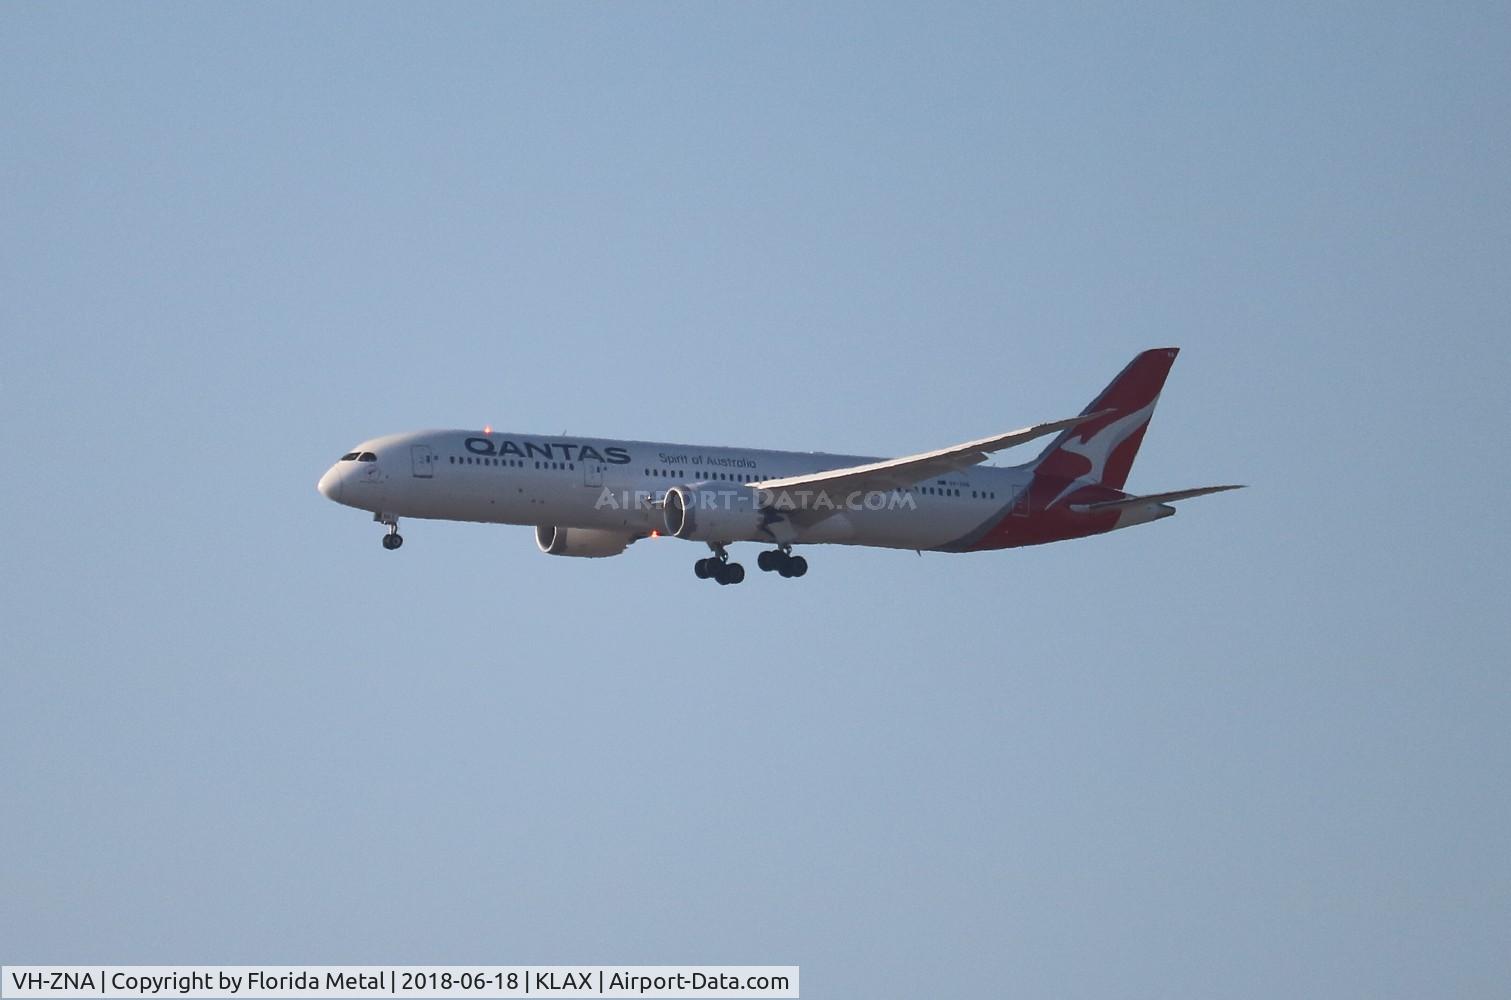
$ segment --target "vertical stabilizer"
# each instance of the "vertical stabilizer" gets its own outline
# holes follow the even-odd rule
[[[1079,485],[1097,484],[1120,490],[1125,484],[1164,383],[1178,352],[1178,348],[1160,348],[1141,352],[1082,412],[1086,414],[1108,411],[1098,418],[1064,432],[1031,464],[1036,475]]]

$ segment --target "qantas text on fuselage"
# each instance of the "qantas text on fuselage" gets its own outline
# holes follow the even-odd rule
[[[352,448],[321,477],[317,489],[332,501],[367,511],[387,527],[383,546],[398,550],[400,517],[534,526],[538,549],[550,555],[593,557],[620,555],[636,540],[657,535],[700,543],[712,553],[695,561],[696,576],[728,585],[744,580],[744,568],[730,559],[729,546],[743,541],[761,544],[758,567],[785,577],[803,576],[808,563],[795,546],[837,544],[952,552],[984,551],[1079,538],[1158,520],[1175,513],[1175,501],[1238,487],[1218,486],[1136,495],[1123,489],[1178,349],[1160,348],[1140,353],[1078,416],[894,459],[606,439],[449,430],[412,432],[371,439]],[[983,465],[992,453],[1039,438],[1051,439],[1037,457],[1019,466]]]

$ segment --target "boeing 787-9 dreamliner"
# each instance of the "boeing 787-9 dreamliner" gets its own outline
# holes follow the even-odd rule
[[[1164,348],[1141,352],[1080,415],[892,460],[833,454],[462,430],[421,431],[374,438],[353,447],[319,479],[318,492],[333,501],[366,511],[387,528],[382,544],[391,551],[400,548],[399,518],[438,519],[533,526],[540,551],[557,556],[600,557],[619,555],[638,539],[660,535],[701,543],[712,552],[694,563],[695,575],[724,585],[741,583],[746,572],[729,557],[728,546],[738,542],[760,543],[759,569],[800,578],[809,568],[794,546],[835,544],[949,552],[974,552],[1081,538],[1154,521],[1175,513],[1172,502],[1239,487],[1230,484],[1133,496],[1123,488],[1178,349]],[[1036,459],[1009,468],[981,464],[996,451],[1054,435]]]

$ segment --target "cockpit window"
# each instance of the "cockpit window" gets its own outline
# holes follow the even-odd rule
[[[339,461],[352,461],[357,459],[359,453],[355,452],[344,454]]]
[[[376,461],[376,457],[374,453],[368,452],[362,452],[358,457],[358,461],[363,462],[372,462]]]

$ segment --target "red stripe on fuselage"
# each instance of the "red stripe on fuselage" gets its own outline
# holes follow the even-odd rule
[[[979,551],[1042,544],[1104,533],[1116,528],[1120,515],[1116,510],[1091,513],[1075,513],[1070,510],[1071,503],[1089,503],[1124,498],[1127,493],[1101,485],[1084,485],[1063,496],[1059,495],[1070,483],[1053,477],[1035,476],[1029,486],[1026,501],[1022,498],[979,538],[962,546],[962,551]]]

